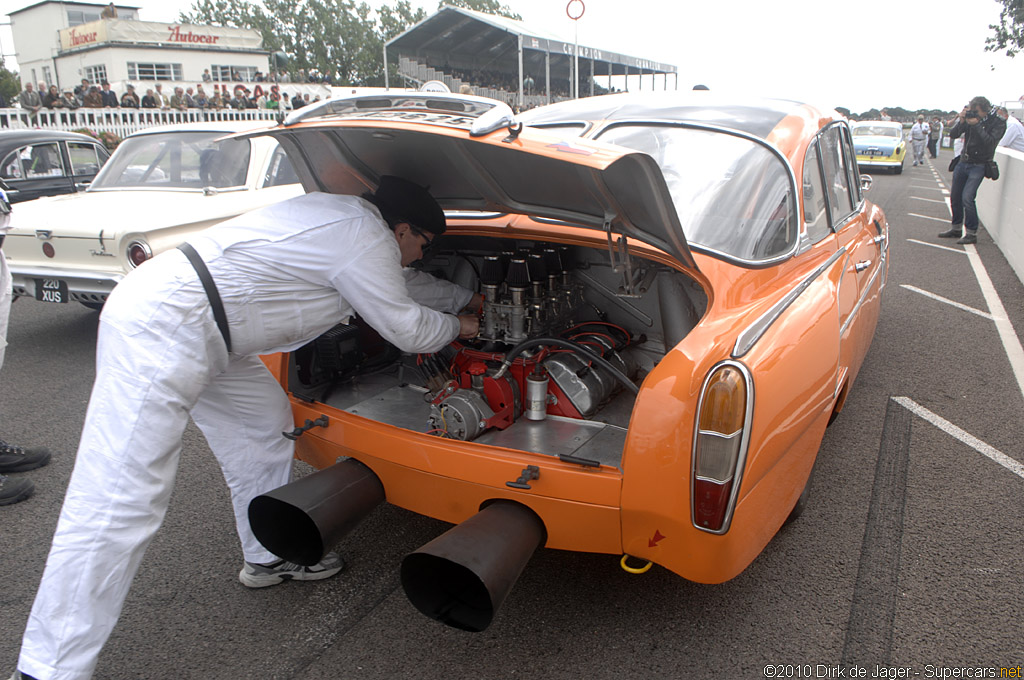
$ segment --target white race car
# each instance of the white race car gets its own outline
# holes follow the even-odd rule
[[[239,214],[304,193],[288,157],[272,138],[222,139],[227,134],[266,127],[266,123],[213,122],[149,128],[130,135],[120,144],[86,192],[19,203],[3,248],[13,275],[13,294],[53,303],[79,302],[93,308],[100,309],[115,285],[131,270],[157,254],[182,243],[191,234]]]

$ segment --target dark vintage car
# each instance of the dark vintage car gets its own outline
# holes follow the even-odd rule
[[[102,143],[87,135],[57,130],[34,130],[0,130],[0,176],[9,187],[8,195],[12,203],[25,201],[41,197],[73,193],[82,190],[93,179],[110,155]]]

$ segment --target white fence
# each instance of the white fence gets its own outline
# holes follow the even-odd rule
[[[122,137],[143,128],[161,125],[208,121],[242,121],[257,120],[276,121],[281,112],[267,109],[190,109],[184,110],[116,108],[81,108],[73,110],[42,109],[34,115],[20,108],[0,109],[0,128],[15,129],[46,128],[64,130],[87,128],[96,132],[107,131]]]
[[[984,180],[978,192],[977,203],[980,218],[985,228],[997,244],[1020,279],[1024,282],[1024,153],[1002,147],[998,147],[995,158],[1000,168],[1000,179],[996,181]]]

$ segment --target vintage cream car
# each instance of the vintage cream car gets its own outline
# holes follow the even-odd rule
[[[888,225],[882,210],[864,199],[848,125],[838,113],[788,101],[725,99],[703,93],[600,96],[536,109],[517,118],[504,104],[478,98],[418,93],[330,101],[298,112],[268,133],[285,147],[306,190],[361,195],[388,174],[427,184],[448,213],[449,232],[436,238],[422,269],[483,293],[480,336],[427,356],[404,355],[359,324],[340,325],[300,350],[264,358],[293,404],[298,457],[323,470],[254,499],[249,511],[255,533],[266,546],[286,559],[310,565],[381,501],[457,525],[403,560],[400,577],[411,602],[427,615],[461,629],[484,630],[537,547],[610,554],[628,570],[641,571],[654,563],[695,582],[721,583],[744,571],[787,520],[798,516],[826,427],[841,411],[872,341],[888,267]]]
[[[263,123],[210,122],[144,129],[125,138],[86,191],[71,195],[36,199],[18,204],[3,248],[13,275],[14,294],[52,303],[78,302],[99,309],[114,286],[133,268],[166,249],[177,246],[192,233],[252,209],[303,193],[287,156],[272,138],[217,141],[226,135],[268,125]]]

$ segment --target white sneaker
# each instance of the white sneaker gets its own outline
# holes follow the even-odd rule
[[[296,580],[305,581],[326,579],[340,572],[344,566],[344,560],[336,553],[330,552],[317,564],[313,566],[304,566],[282,560],[262,565],[246,562],[239,574],[239,579],[242,584],[251,588],[261,588],[276,585],[288,580]]]

